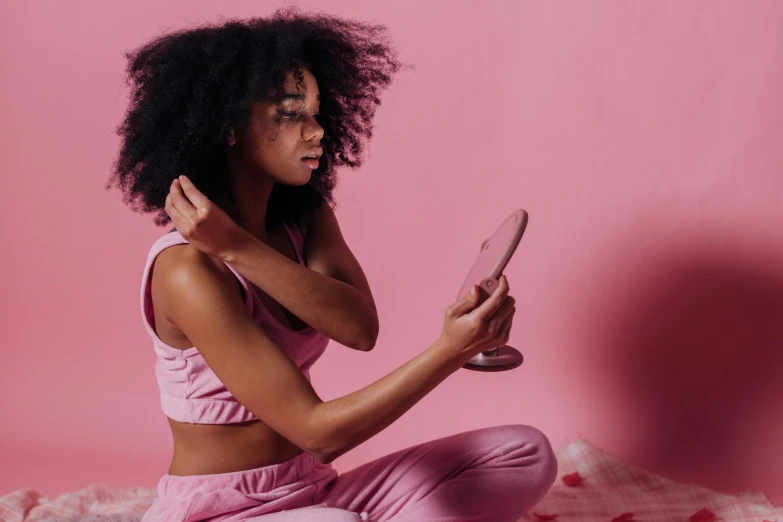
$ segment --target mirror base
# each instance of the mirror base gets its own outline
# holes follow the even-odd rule
[[[518,350],[508,345],[502,345],[493,349],[479,353],[461,367],[476,371],[490,372],[511,370],[521,365],[523,361],[523,356]]]

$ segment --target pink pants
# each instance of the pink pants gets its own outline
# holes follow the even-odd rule
[[[542,498],[556,479],[557,465],[549,440],[538,430],[526,425],[503,425],[464,432],[416,445],[379,458],[339,475],[330,464],[322,464],[305,452],[281,463],[249,470],[217,474],[182,476],[163,475],[157,486],[158,495],[140,522],[243,522],[248,521],[283,522],[358,522],[489,521],[493,522],[516,521]]]

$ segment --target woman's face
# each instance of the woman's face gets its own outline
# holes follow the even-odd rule
[[[309,70],[304,69],[304,92],[298,92],[293,74],[289,72],[285,85],[284,98],[277,103],[267,101],[254,103],[249,121],[245,127],[232,134],[229,140],[229,157],[231,162],[237,164],[241,172],[269,177],[276,182],[289,185],[304,185],[310,180],[311,174],[320,159],[310,160],[310,165],[301,158],[314,151],[319,157],[322,153],[320,142],[325,130],[317,122],[320,103],[320,97],[316,80]]]

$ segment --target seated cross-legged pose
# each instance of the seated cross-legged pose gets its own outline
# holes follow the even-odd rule
[[[176,227],[155,240],[148,254],[141,284],[142,318],[154,346],[161,407],[171,428],[175,448],[168,472],[159,479],[156,497],[142,522],[250,521],[517,521],[552,485],[558,468],[548,439],[535,427],[511,424],[463,432],[402,449],[338,475],[331,462],[385,429],[476,354],[507,342],[515,310],[506,276],[500,277],[498,289],[482,303],[476,291],[446,307],[441,335],[413,359],[360,390],[324,403],[311,386],[309,371],[331,340],[358,351],[373,350],[379,329],[375,303],[363,271],[344,240],[331,206],[335,166],[359,166],[360,139],[369,137],[377,90],[388,85],[400,66],[376,27],[324,15],[305,15],[288,8],[269,17],[199,27],[158,38],[130,55],[129,74],[134,81],[133,104],[120,131],[124,141],[114,176],[130,200],[140,199],[145,212],[157,212],[156,224]]]

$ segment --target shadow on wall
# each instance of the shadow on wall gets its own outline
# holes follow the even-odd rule
[[[628,259],[605,259],[597,266],[624,271],[617,284],[606,285],[616,274],[598,276],[602,306],[590,308],[591,342],[596,342],[590,365],[600,370],[607,393],[622,396],[622,417],[636,427],[631,441],[626,441],[625,459],[677,481],[698,483],[717,490],[731,492],[750,490],[765,492],[775,504],[783,503],[783,282],[783,267],[780,252],[760,252],[757,244],[743,244],[717,232],[710,240],[702,236],[676,241],[667,232]],[[613,252],[628,252],[627,243]]]

